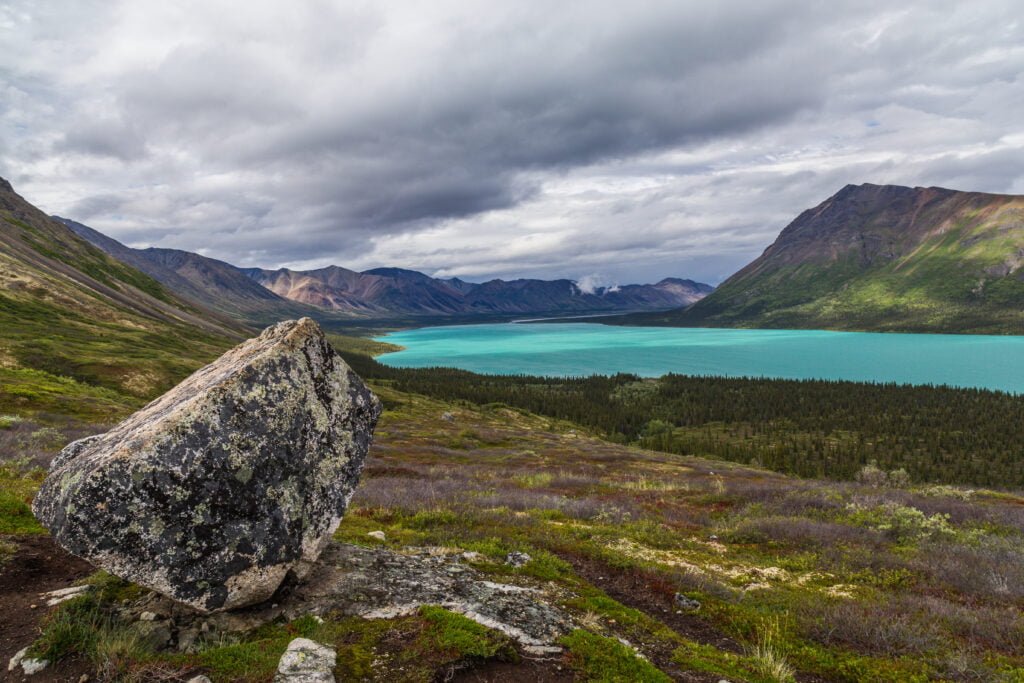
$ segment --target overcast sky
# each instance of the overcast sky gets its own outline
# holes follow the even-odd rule
[[[680,276],[716,283],[760,253],[793,217],[850,183],[893,183],[1024,194],[1024,28],[1018,1],[776,1],[432,2],[79,0],[0,0],[0,174],[42,209],[83,222],[133,246],[162,246],[193,250],[243,266],[314,268],[332,263],[358,269],[390,265],[476,280],[494,277],[586,277],[621,283]]]

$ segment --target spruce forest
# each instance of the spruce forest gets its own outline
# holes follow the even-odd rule
[[[408,369],[387,366],[366,355],[349,351],[344,357],[360,375],[402,391],[479,405],[499,404],[583,425],[609,440],[677,454],[700,454],[805,477],[850,479],[872,462],[884,471],[905,470],[912,481],[997,487],[1024,487],[1024,402],[1011,394],[975,389],[844,382],[683,376],[670,374],[650,380],[627,374],[573,378],[481,375],[449,368]]]

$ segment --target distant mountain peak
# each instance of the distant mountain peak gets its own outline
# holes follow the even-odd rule
[[[725,281],[713,293],[687,310],[658,318],[683,325],[905,330],[910,331],[988,331],[1024,333],[1024,197],[952,190],[936,187],[863,184],[846,186],[820,204],[801,213],[760,256]]]

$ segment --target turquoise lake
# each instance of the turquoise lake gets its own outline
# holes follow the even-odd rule
[[[808,330],[750,330],[691,328],[619,327],[588,323],[524,323],[432,327],[391,333],[378,339],[406,347],[403,351],[381,355],[379,361],[397,367],[451,366],[480,373],[574,376],[623,372],[652,377],[670,373],[695,375],[750,376],[802,379],[833,379],[914,384],[944,384],[1024,393],[1024,336],[939,335],[839,332]]]

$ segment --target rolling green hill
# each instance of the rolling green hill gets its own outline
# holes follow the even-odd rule
[[[687,309],[658,314],[641,314],[620,319],[631,324],[725,327],[810,328],[884,331],[1023,334],[1024,322],[1024,197],[965,192],[936,188],[867,185],[849,185],[828,200],[798,216],[759,257],[721,284],[712,294]]]
[[[210,360],[251,331],[235,321],[186,302],[147,275],[108,256],[17,195],[8,182],[0,178],[0,330],[0,411],[32,411],[108,415],[114,405],[126,408],[167,390],[189,372]]]

